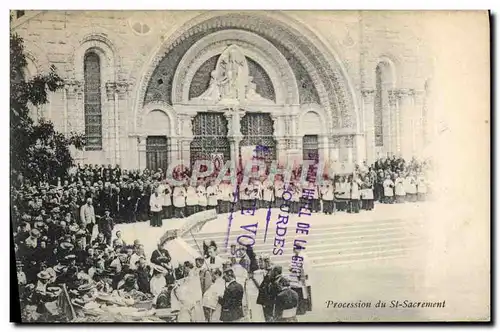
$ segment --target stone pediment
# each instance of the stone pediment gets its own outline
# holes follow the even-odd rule
[[[256,85],[249,73],[247,61],[245,56],[238,46],[232,44],[221,54],[217,62],[216,67],[211,73],[211,77],[208,89],[199,96],[190,100],[191,104],[214,105],[223,105],[232,106],[246,104],[275,104],[272,100],[267,99],[263,97],[256,92]]]

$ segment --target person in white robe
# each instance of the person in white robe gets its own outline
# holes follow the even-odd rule
[[[373,183],[371,178],[369,174],[366,174],[363,179],[361,187],[361,192],[362,208],[369,211],[373,209],[373,201],[374,197],[373,188]]]
[[[334,189],[332,183],[330,179],[326,180],[322,186],[321,191],[323,208],[323,212],[327,215],[331,215],[334,211]]]
[[[384,203],[392,204],[393,203],[394,193],[394,183],[391,179],[391,178],[390,174],[387,174],[385,180],[383,181],[384,195]]]
[[[219,184],[218,189],[218,197],[219,213],[229,213],[232,200],[233,200],[232,193],[231,185],[226,181],[223,181]]]
[[[172,189],[164,180],[164,182],[161,186],[164,200],[163,205],[163,211],[164,215],[163,218],[168,219],[172,218],[173,215],[172,210]]]
[[[426,178],[425,178],[423,173],[422,172],[418,175],[417,180],[417,197],[418,201],[425,201],[428,190],[428,184]]]
[[[179,310],[178,322],[201,322],[205,321],[202,305],[202,293],[199,274],[198,270],[194,269],[194,265],[189,262],[185,262],[184,265],[185,277],[176,281],[176,285],[173,290],[172,303],[171,308],[174,310]]]
[[[184,186],[177,186],[174,188],[173,195],[173,202],[175,210],[174,211],[175,218],[183,218],[185,217],[186,195],[186,190]]]
[[[417,182],[413,172],[409,172],[411,173],[408,173],[404,180],[404,184],[406,195],[406,197],[407,201],[412,202],[416,202],[417,198]]]
[[[337,210],[342,211],[347,211],[348,205],[348,201],[350,197],[350,186],[347,180],[344,176],[340,176],[336,182],[335,187],[335,194]]]
[[[300,199],[301,201],[302,191],[302,187],[299,182],[298,180],[291,186],[291,190],[289,190],[292,194],[292,196],[290,202],[291,204],[290,209],[290,213],[294,214],[298,214],[301,208]]]
[[[309,209],[313,212],[320,212],[320,203],[319,199],[320,193],[319,186],[313,181],[309,181],[309,182],[306,188],[304,188],[308,190],[308,194],[312,192],[312,195],[308,195],[308,196],[312,196],[312,198],[308,200]]]
[[[275,181],[274,182],[274,190],[275,202],[275,206],[276,208],[280,208],[280,207],[284,202],[283,196],[284,190],[285,185],[281,178],[282,177],[277,176]]]
[[[152,215],[151,217],[150,224],[151,227],[161,227],[162,225],[162,210],[163,198],[160,194],[159,190],[158,189],[151,195],[150,200],[150,211]]]
[[[267,209],[271,207],[274,200],[274,190],[273,185],[270,180],[267,178],[262,182],[262,186],[263,194],[262,192],[263,205],[262,207]]]
[[[208,187],[206,189],[207,201],[208,205],[207,203],[209,209],[217,209],[218,201],[217,203],[218,193],[218,188],[214,181],[212,181]]]
[[[350,186],[350,203],[349,212],[354,213],[359,213],[360,193],[360,188],[361,182],[358,178],[356,174],[354,174],[351,179]]]
[[[198,198],[195,187],[188,184],[186,187],[186,216],[189,216],[194,214],[198,212]]]
[[[217,254],[217,250],[214,246],[210,246],[208,249],[208,256],[205,261],[211,270],[215,269],[219,269],[222,271],[224,260]]]
[[[207,194],[207,190],[205,185],[204,182],[200,182],[196,189],[198,198],[198,202],[199,210],[202,211],[206,210],[207,208],[208,203]]]
[[[394,184],[395,182],[395,190],[396,202],[399,203],[404,203],[405,201],[406,193],[404,183],[404,179],[401,173],[399,173],[395,179]]]
[[[212,284],[203,295],[202,302],[203,309],[206,322],[220,322],[220,315],[221,307],[218,301],[219,297],[223,296],[225,288],[225,282],[222,277],[222,273],[221,269],[217,268],[212,270],[213,280]]]

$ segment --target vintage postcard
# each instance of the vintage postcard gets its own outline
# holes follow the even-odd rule
[[[490,321],[490,40],[489,13],[485,11],[120,11],[11,10],[10,36],[11,200],[12,241],[17,279],[12,293],[19,301],[19,322],[252,323]]]

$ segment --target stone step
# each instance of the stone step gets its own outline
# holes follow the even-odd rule
[[[305,251],[310,259],[313,259],[318,256],[338,256],[356,252],[373,252],[378,251],[382,252],[386,250],[397,248],[409,248],[418,244],[419,240],[415,238],[413,239],[404,239],[375,243],[377,242],[367,243],[355,243],[350,246],[335,246],[337,245],[318,247],[307,247]],[[289,258],[293,255],[291,247],[284,247],[284,255],[272,255],[272,248],[260,249],[255,249],[254,251],[257,255],[264,254],[268,254],[276,259],[280,259],[283,257]],[[221,253],[221,257],[229,257],[229,253]]]
[[[304,222],[308,222],[311,226],[311,229],[322,231],[329,231],[342,229],[343,230],[352,230],[360,228],[368,228],[373,229],[381,227],[392,226],[408,227],[417,226],[421,223],[411,220],[407,221],[399,219],[392,219],[394,220],[350,222],[348,223],[344,222],[337,224],[327,224],[323,223],[318,225],[315,225],[309,221],[305,220]],[[197,238],[201,238],[201,239],[213,237],[225,237],[228,231],[223,231],[221,232],[201,232],[196,234]],[[259,221],[259,230],[264,230],[265,225],[265,221]],[[275,227],[276,220],[271,220],[269,224],[269,230]],[[232,231],[240,229],[240,226],[232,224]],[[288,225],[289,229],[292,225],[294,228],[296,224],[289,221]],[[250,220],[249,223],[244,225],[249,225],[253,223]]]
[[[385,238],[388,236],[399,236],[411,234],[412,233],[404,228],[399,227],[397,228],[392,227],[390,228],[354,230],[356,231],[332,232],[310,233],[308,235],[292,233],[287,233],[284,238],[290,240],[297,238],[306,239],[310,243],[315,243],[327,241],[336,242],[349,242],[358,239]],[[196,246],[195,240],[201,247],[205,239],[207,244],[211,241],[215,242],[219,248],[225,248],[226,237],[218,237],[198,238],[195,234],[195,239],[193,237],[185,237],[184,239],[190,246]],[[236,244],[239,236],[246,233],[240,233],[238,234],[231,234],[228,240],[228,245]],[[268,233],[267,239],[266,243],[272,244],[276,235],[273,233]],[[257,235],[255,238],[256,245],[260,245],[264,244],[263,237]]]
[[[387,244],[389,245],[397,242],[401,242],[409,244],[413,244],[414,241],[420,241],[416,236],[408,236],[405,234],[400,234],[400,235],[387,238],[386,236],[382,237],[376,237],[356,239],[346,239],[343,241],[332,241],[328,238],[317,242],[308,241],[305,247],[308,253],[314,252],[315,250],[322,249],[320,250],[327,249],[335,250],[339,248],[348,248],[361,245],[368,246],[382,246]],[[274,248],[273,242],[264,244],[258,242],[253,248],[255,253],[266,252],[272,252]],[[293,243],[288,240],[285,244],[285,249],[292,248]],[[221,244],[219,252],[226,254],[226,248]],[[194,243],[192,247],[197,247]]]

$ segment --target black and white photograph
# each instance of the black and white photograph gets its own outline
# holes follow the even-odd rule
[[[309,11],[181,10],[10,10],[10,245],[12,256],[9,269],[17,272],[10,295],[19,307],[18,323],[289,323],[490,321],[490,104],[490,19],[487,11],[314,10]]]

